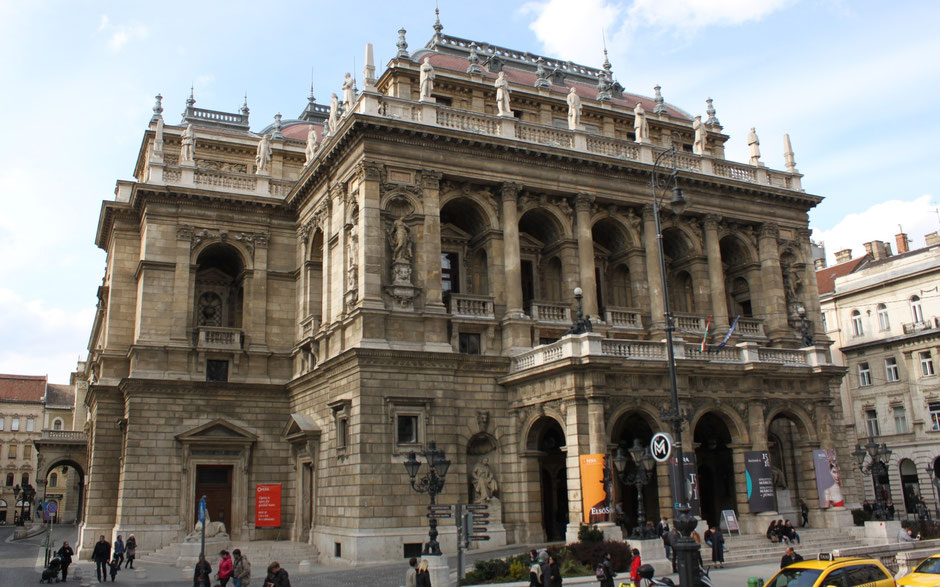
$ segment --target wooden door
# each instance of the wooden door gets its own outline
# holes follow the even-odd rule
[[[202,496],[206,496],[208,517],[212,521],[220,521],[224,523],[227,532],[231,533],[231,513],[233,465],[196,465],[196,484],[194,516],[194,525],[198,520],[198,503]]]

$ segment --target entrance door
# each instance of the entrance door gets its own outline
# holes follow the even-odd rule
[[[521,281],[523,300],[523,308],[526,313],[531,315],[531,303],[534,298],[535,294],[533,266],[531,261],[527,260],[521,260]]]
[[[198,522],[198,502],[204,494],[207,499],[207,511],[210,521],[219,521],[224,523],[227,531],[231,534],[231,510],[233,465],[196,465],[196,485],[194,515],[193,523]]]
[[[312,463],[307,462],[302,465],[302,517],[302,541],[306,542],[309,538],[309,535],[313,519],[313,485],[314,479],[313,475],[314,471]]]

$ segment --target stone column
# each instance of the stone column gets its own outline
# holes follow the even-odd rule
[[[603,454],[607,452],[608,433],[606,429],[605,402],[604,397],[588,397],[589,450],[591,454]]]
[[[297,284],[298,300],[298,322],[309,316],[311,310],[310,299],[310,291],[311,283],[310,276],[311,268],[308,263],[308,241],[311,231],[311,225],[309,223],[300,225],[297,229],[297,265],[300,269]]]
[[[504,259],[506,279],[506,285],[507,317],[519,317],[524,315],[521,276],[521,267],[517,203],[518,194],[522,185],[514,183],[505,183],[501,186],[500,195],[502,202],[502,216],[504,248]]]
[[[767,335],[771,338],[777,338],[788,335],[786,299],[784,289],[777,241],[778,235],[778,228],[776,224],[766,223],[761,226],[759,234],[759,250],[761,285],[760,295],[763,318],[767,327]]]
[[[423,259],[419,257],[417,265],[420,271],[423,267],[425,286],[425,310],[432,312],[446,312],[442,299],[441,266],[440,198],[440,185],[442,174],[438,172],[428,171],[421,171],[420,176],[420,184],[423,192],[424,208],[424,242],[421,248]]]
[[[718,236],[718,223],[719,217],[715,215],[707,215],[704,220],[704,236],[708,268],[708,273],[711,295],[711,310],[715,326],[719,328],[727,327],[729,323],[724,275]]]
[[[651,329],[658,330],[663,330],[665,326],[664,309],[662,287],[662,276],[659,258],[657,235],[652,205],[645,205],[642,212],[644,227],[643,235],[646,258],[647,280],[649,287],[649,292],[651,323]]]
[[[381,201],[380,185],[381,173],[381,166],[375,162],[363,161],[360,170],[359,201],[360,205],[359,250],[359,274],[361,306],[384,309],[384,303],[382,297],[382,277],[388,275],[389,269],[385,257],[386,239],[385,228],[382,224],[380,211]]]
[[[587,316],[593,316],[595,321],[602,319],[598,313],[597,289],[594,256],[594,250],[591,223],[591,209],[594,199],[593,195],[578,193],[575,200],[576,208],[576,234],[578,246],[578,255],[580,275],[580,286],[583,292],[583,313]]]
[[[193,311],[193,291],[190,286],[194,281],[191,258],[192,236],[192,227],[184,225],[177,228],[177,238],[175,254],[175,264],[173,290],[173,324],[170,330],[170,340],[185,341],[191,341],[187,334],[194,325],[192,321]]]
[[[330,213],[329,197],[324,197],[315,214],[315,221],[322,234],[321,243],[321,322],[324,325],[329,323],[331,318],[330,307],[330,301],[331,265],[329,257]]]
[[[267,257],[268,251],[266,235],[257,234],[254,238],[255,249],[253,266],[250,275],[250,288],[245,307],[248,311],[250,318],[249,326],[246,330],[248,334],[251,347],[266,347],[267,287]]]
[[[814,338],[826,335],[822,324],[822,320],[815,266],[813,259],[810,239],[811,229],[799,229],[797,233],[804,264],[802,279],[803,283],[803,294],[802,299],[808,318],[814,322],[812,330]]]

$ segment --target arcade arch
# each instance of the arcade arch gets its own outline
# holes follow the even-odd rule
[[[569,517],[567,494],[567,473],[565,449],[566,441],[564,431],[558,421],[551,417],[542,416],[533,423],[526,437],[526,448],[528,453],[536,458],[536,470],[532,471],[537,478],[540,491],[541,528],[547,541],[564,539]]]
[[[238,251],[230,245],[222,243],[215,243],[207,246],[199,253],[196,260],[194,298],[194,326],[200,327],[241,328],[242,324],[244,289],[245,267]]]
[[[695,425],[693,437],[696,448],[695,453],[700,516],[711,525],[718,526],[722,510],[737,510],[735,483],[736,478],[731,445],[733,441],[731,430],[723,418],[714,412],[707,412],[700,417]]]
[[[641,446],[649,446],[652,438],[655,423],[651,423],[641,411],[631,411],[621,415],[611,429],[611,443],[617,447],[611,452],[615,453],[619,448],[626,455],[630,455],[629,450],[637,440]],[[622,473],[616,475],[616,486],[617,506],[615,510],[619,515],[619,522],[626,532],[636,527],[639,501],[636,487],[624,483],[622,477],[630,475],[638,465],[631,458]],[[646,520],[656,522],[660,516],[659,489],[658,478],[655,468],[653,478],[642,489],[642,496]]]

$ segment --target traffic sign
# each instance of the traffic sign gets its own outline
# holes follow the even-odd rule
[[[471,535],[468,537],[470,541],[486,541],[490,540],[490,536],[484,535]]]
[[[468,504],[463,507],[469,511],[475,511],[488,510],[488,505],[484,504]]]
[[[449,505],[440,505],[436,504],[434,505],[429,505],[428,508],[429,511],[451,511],[453,506]]]
[[[436,512],[428,513],[426,517],[429,519],[448,519],[454,516],[450,513]]]
[[[55,515],[57,511],[57,503],[52,501],[47,501],[44,507],[44,520],[51,520]]]
[[[656,461],[661,463],[667,461],[671,454],[674,441],[670,434],[664,432],[659,432],[653,436],[650,445],[650,450],[651,454]]]
[[[202,497],[199,502],[198,507],[198,521],[205,523],[206,517],[207,506],[206,505],[206,497]]]

